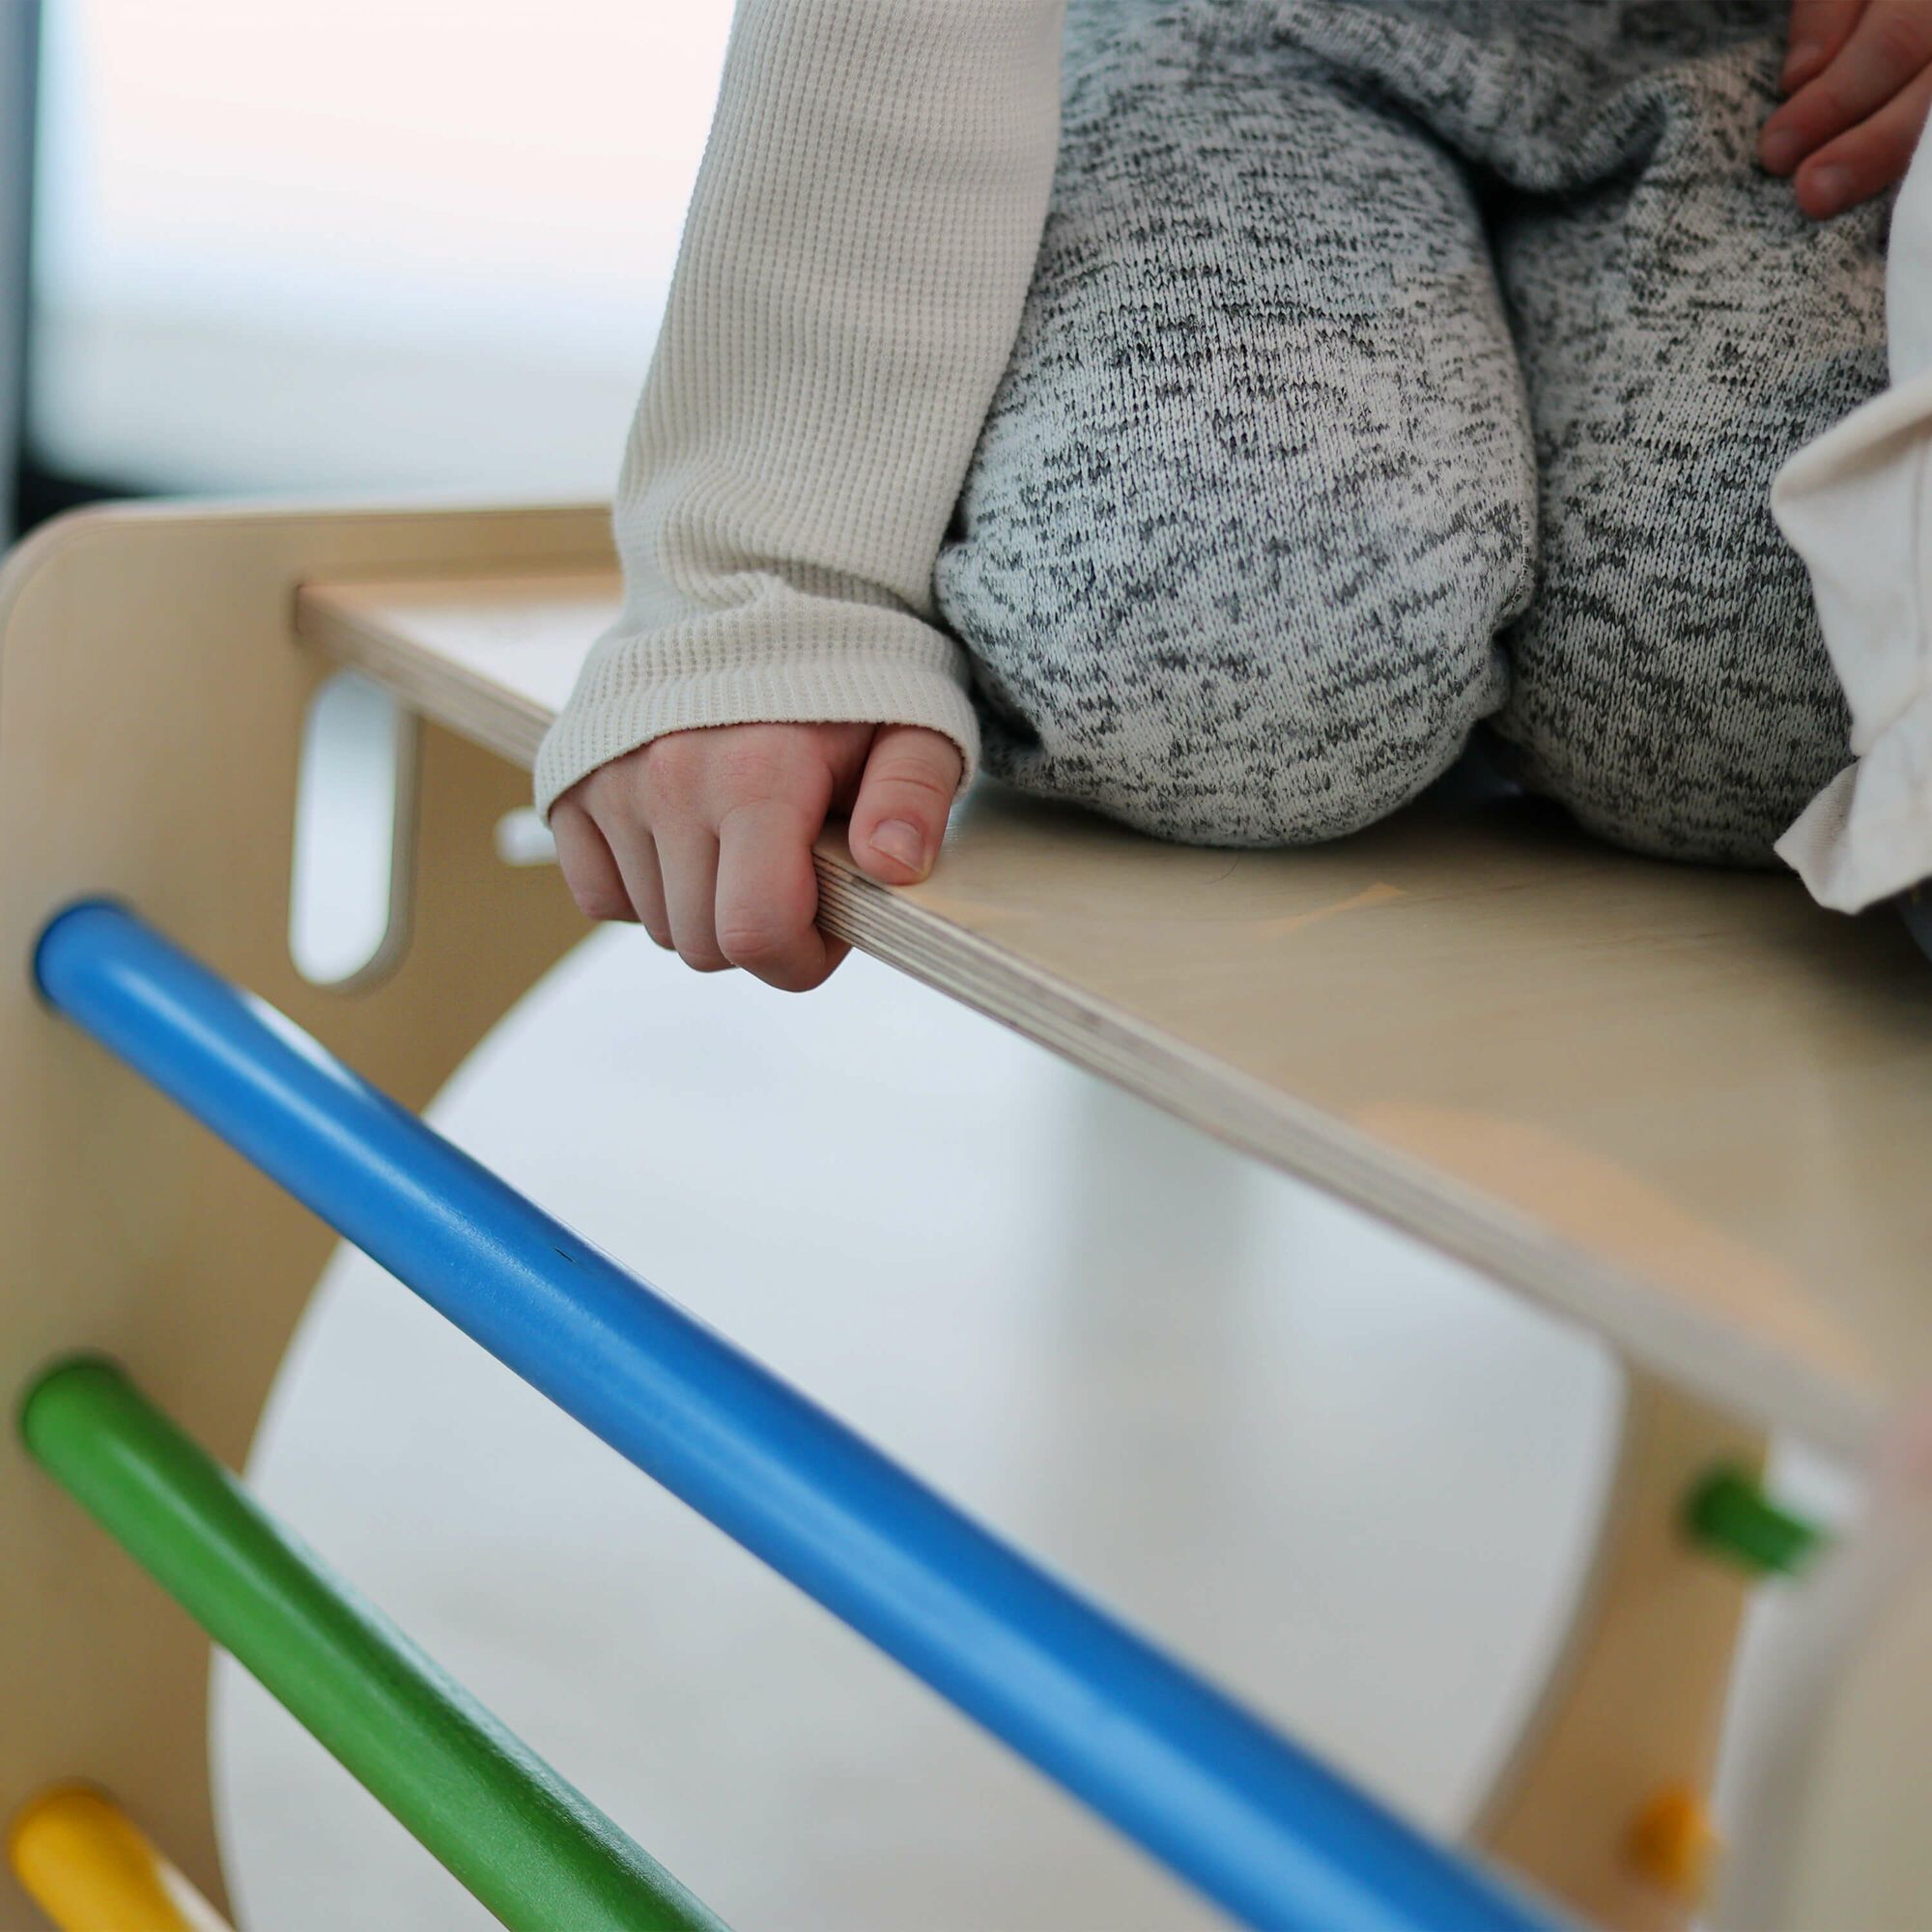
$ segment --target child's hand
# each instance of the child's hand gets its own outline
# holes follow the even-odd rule
[[[1799,204],[1811,217],[1830,217],[1879,193],[1902,178],[1932,105],[1932,0],[1793,0],[1788,54],[1780,84],[1788,99],[1768,121],[1760,136],[1760,159],[1772,174],[1795,174]]]
[[[596,770],[554,803],[550,818],[564,877],[580,909],[592,920],[639,920],[654,939],[701,972],[740,966],[782,990],[807,991],[826,980],[849,950],[816,928],[817,888],[810,853],[829,811],[849,808],[852,857],[869,877],[894,886],[924,878],[937,855],[963,766],[958,749],[945,735],[921,727],[861,724],[735,724],[671,733]]]

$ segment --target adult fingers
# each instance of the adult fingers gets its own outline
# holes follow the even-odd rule
[[[781,991],[807,992],[824,981],[850,949],[819,932],[815,923],[819,895],[810,848],[824,816],[797,802],[770,799],[744,803],[726,812],[720,823],[715,932],[724,957]]]
[[[1788,95],[1816,76],[1843,47],[1868,0],[1793,0],[1787,38],[1787,54],[1780,76],[1780,90]]]
[[[580,912],[592,921],[633,921],[639,917],[608,840],[587,811],[567,797],[554,803],[549,820],[564,880]]]
[[[1932,60],[1932,11],[1920,0],[1869,0],[1840,51],[1768,120],[1760,137],[1760,158],[1771,173],[1786,174],[1831,140],[1867,119],[1912,84]]]
[[[715,922],[719,840],[707,828],[690,821],[662,828],[654,835],[671,936],[679,955],[697,972],[715,972],[727,969],[731,963],[719,946]]]
[[[850,816],[848,838],[854,859],[863,870],[885,884],[908,884],[924,878],[935,862],[963,768],[960,751],[944,734],[923,727],[888,725],[875,734]]]
[[[1860,126],[1828,144],[1804,163],[1795,180],[1799,202],[1807,214],[1825,219],[1881,193],[1904,176],[1932,108],[1932,68],[1926,69],[1914,83]]]

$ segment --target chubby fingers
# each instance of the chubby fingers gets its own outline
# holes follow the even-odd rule
[[[601,829],[574,792],[555,802],[548,819],[564,881],[580,912],[588,920],[604,922],[627,922],[639,919],[613,854]]]
[[[654,834],[672,944],[687,966],[703,973],[725,971],[732,963],[720,945],[716,928],[716,910],[719,839],[703,823],[680,819],[662,824]]]
[[[670,733],[600,768],[552,807],[551,817],[566,880],[581,910],[593,919],[639,919],[661,946],[671,948],[696,971],[716,972],[739,965],[781,990],[804,991],[821,984],[850,950],[816,930],[817,882],[810,851],[832,802],[839,757],[856,767],[872,734],[871,726],[752,725]]]
[[[1868,4],[1868,0],[1793,0],[1787,38],[1786,57],[1780,76],[1780,91],[1789,96],[1818,75],[1839,53]]]
[[[720,823],[714,934],[723,957],[781,990],[804,992],[822,984],[850,949],[817,928],[818,888],[810,851],[825,815],[793,798],[763,798],[728,809]]]
[[[1800,21],[1794,13],[1792,57],[1786,76],[1809,72],[1761,130],[1759,158],[1771,173],[1797,175],[1798,200],[1806,213],[1820,219],[1844,211],[1891,185],[1902,176],[1925,119],[1932,56],[1932,9],[1922,0],[1865,0],[1833,53],[1822,59],[1812,53],[1798,61]],[[1811,49],[1830,45],[1822,6],[1816,22],[1821,38],[1804,43]],[[1845,25],[1841,13],[1833,13],[1833,31]]]
[[[874,737],[849,818],[848,838],[855,863],[869,875],[885,884],[910,884],[924,878],[932,868],[944,838],[948,815],[964,770],[960,753],[949,737],[924,727],[893,725],[881,727]]]
[[[1817,151],[1799,169],[1796,186],[1801,207],[1813,217],[1825,219],[1883,192],[1905,175],[1932,107],[1932,66],[1928,66],[1913,82],[1861,125]]]
[[[564,880],[581,913],[591,921],[641,923],[658,945],[668,950],[673,944],[655,847],[647,830],[625,819],[613,819],[610,835],[576,792],[554,803],[549,820]]]

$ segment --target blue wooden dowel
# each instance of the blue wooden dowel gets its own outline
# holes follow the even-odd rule
[[[783,1382],[481,1167],[272,1011],[222,980],[115,903],[89,901],[61,914],[41,936],[35,971],[47,999],[583,1425],[1247,1923],[1320,1932],[1522,1932],[1553,1922],[1496,1878],[1428,1839],[1085,1599],[989,1534]]]

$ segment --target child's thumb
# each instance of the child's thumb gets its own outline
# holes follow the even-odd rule
[[[863,871],[885,884],[905,884],[924,878],[935,862],[963,768],[960,752],[946,735],[921,726],[882,726],[873,741],[849,820],[849,841],[854,859]]]

